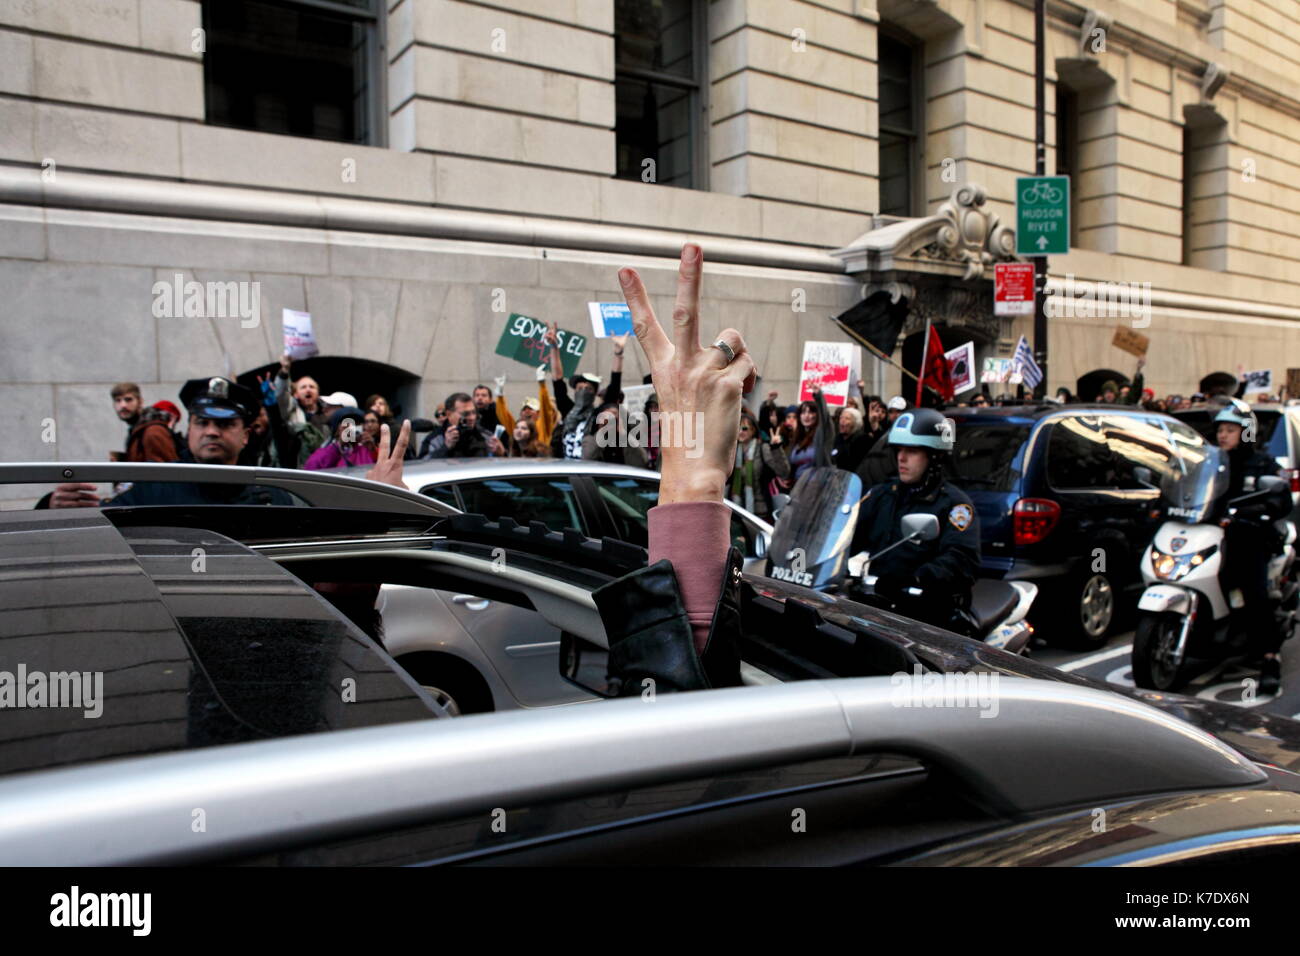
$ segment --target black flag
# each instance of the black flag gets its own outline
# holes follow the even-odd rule
[[[835,318],[845,325],[885,356],[891,356],[908,313],[908,299],[901,296],[897,302],[893,302],[888,291],[877,291]]]

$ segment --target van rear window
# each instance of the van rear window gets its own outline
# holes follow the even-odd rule
[[[967,491],[1014,491],[1021,475],[1012,465],[1029,435],[1031,426],[1006,422],[964,423],[958,419],[955,451],[952,457],[955,484]]]

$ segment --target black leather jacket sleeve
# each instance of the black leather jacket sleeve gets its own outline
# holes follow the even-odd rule
[[[604,623],[609,646],[609,678],[619,686],[619,696],[636,696],[649,686],[657,693],[673,692],[739,685],[740,593],[740,569],[744,561],[738,549],[732,547],[724,567],[722,587],[703,654],[696,651],[693,631],[680,595],[676,576],[670,561],[662,560],[618,578],[593,592],[593,599]]]

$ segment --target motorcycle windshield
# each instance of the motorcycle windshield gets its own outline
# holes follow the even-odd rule
[[[816,588],[832,583],[844,570],[857,519],[858,507],[862,494],[862,481],[855,473],[834,467],[809,469],[798,481],[790,494],[790,502],[779,516],[770,547],[768,569],[769,576]]]
[[[1219,448],[1206,442],[1202,436],[1189,427],[1180,423],[1164,423],[1176,453],[1166,467],[1159,469],[1158,476],[1160,490],[1168,515],[1190,522],[1201,522],[1209,519],[1219,501],[1227,490],[1228,478],[1227,462]]]

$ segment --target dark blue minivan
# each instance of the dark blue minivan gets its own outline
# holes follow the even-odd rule
[[[1070,647],[1102,647],[1118,615],[1136,600],[1141,588],[1139,560],[1163,518],[1158,489],[1135,478],[1134,468],[1148,468],[1155,474],[1178,467],[1179,447],[1203,447],[1205,441],[1194,429],[1169,416],[1125,404],[1044,405],[949,409],[957,426],[953,481],[970,495],[981,521],[983,574],[996,578],[1033,580],[1040,588],[1031,616],[1043,634]]]

